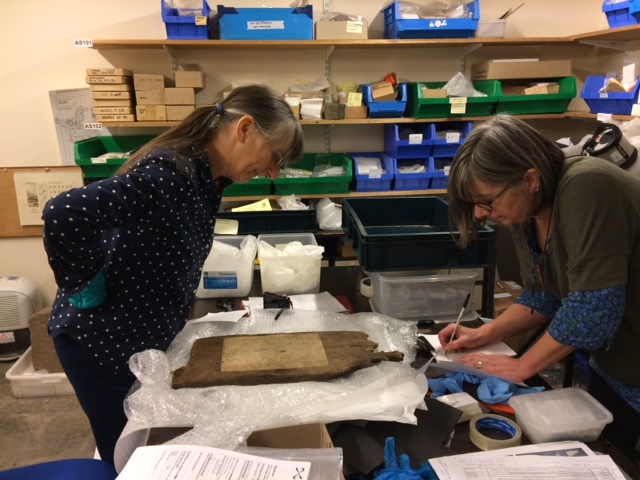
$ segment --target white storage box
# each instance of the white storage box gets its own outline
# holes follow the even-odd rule
[[[248,295],[252,286],[254,271],[254,265],[257,249],[257,239],[253,236],[225,236],[219,235],[215,237],[211,252],[204,264],[200,282],[195,295],[199,298],[244,297]],[[226,245],[240,249],[244,240],[247,251],[242,254],[239,250],[237,255],[225,255],[222,246]]]
[[[475,38],[504,38],[505,34],[506,22],[506,18],[501,20],[486,21],[480,20],[475,33]]]
[[[613,420],[613,415],[586,391],[578,388],[571,387],[542,392],[516,396],[509,399],[509,405],[513,407],[517,423],[532,443],[541,443],[568,440],[588,442],[596,440],[605,426]]]
[[[478,271],[471,271],[467,273],[457,274],[436,274],[432,271],[417,271],[371,272],[369,276],[371,280],[373,289],[373,295],[370,302],[373,310],[395,318],[404,319],[423,319],[427,318],[442,321],[456,321],[468,293],[472,296]],[[468,302],[463,319],[468,320],[477,317],[472,306],[472,302]]]
[[[70,395],[75,393],[65,374],[63,373],[48,373],[46,370],[34,371],[32,361],[32,349],[30,346],[24,353],[8,371],[5,376],[11,385],[13,395],[16,397],[30,397],[51,396]]]
[[[281,234],[263,234],[258,236],[258,257],[260,265],[262,292],[268,292],[288,295],[319,292],[322,255],[263,256],[260,251],[260,242],[263,241],[274,247],[283,250],[286,245],[292,242],[299,242],[304,246],[310,245],[318,247],[313,233],[283,233]]]

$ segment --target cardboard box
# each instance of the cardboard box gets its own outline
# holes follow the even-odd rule
[[[421,94],[423,98],[447,98],[447,93],[446,89],[431,89],[425,86],[426,85],[421,85]]]
[[[152,74],[133,74],[133,81],[135,90],[162,90],[165,86],[165,79],[164,75]]]
[[[344,258],[348,258],[355,257],[355,252],[351,246],[344,243],[344,238],[340,238],[336,244],[336,250],[339,255]]]
[[[126,107],[94,107],[93,112],[96,114],[130,114],[134,113],[134,109],[131,105]]]
[[[522,288],[513,282],[497,281],[495,287],[494,294],[498,295],[497,299],[494,295],[494,314],[493,318],[497,317],[509,308],[522,292]]]
[[[294,105],[296,106],[290,105],[290,108],[295,118],[299,120],[300,118],[300,105]]]
[[[133,90],[133,85],[129,84],[91,84],[89,89],[93,92],[129,92]]]
[[[175,71],[175,87],[180,88],[205,88],[205,79],[203,71]]]
[[[557,78],[571,76],[572,70],[570,60],[562,60],[540,61],[525,60],[521,61],[513,61],[501,62],[493,61],[472,65],[471,80],[489,80],[549,78]]]
[[[134,98],[132,92],[128,91],[115,92],[111,91],[95,91],[91,93],[94,100],[130,100]]]
[[[167,105],[195,105],[195,92],[194,88],[166,88],[164,91],[164,103]]]
[[[93,100],[93,107],[129,107],[134,105],[133,99],[123,100]]]
[[[358,39],[368,39],[368,22],[364,20],[362,21],[317,21],[315,24],[315,37],[317,40],[326,39],[345,39],[349,40]]]
[[[547,84],[541,84],[529,87],[524,89],[524,93],[527,95],[552,94],[557,94],[560,92],[560,88],[559,84],[555,83],[551,83]]]
[[[135,115],[131,114],[106,114],[104,115],[96,115],[96,120],[99,122],[112,122],[116,121],[123,122],[131,122],[135,121]]]
[[[366,119],[368,114],[368,110],[366,106],[361,106],[357,107],[353,106],[346,106],[344,118],[347,119]]]
[[[136,90],[135,94],[136,100],[137,105],[156,105],[165,104],[165,89],[160,89],[158,90]]]
[[[167,121],[167,113],[165,105],[137,105],[136,108],[136,117],[138,121]]]
[[[90,76],[86,76],[86,83],[91,84],[128,84],[132,82],[132,76],[120,76],[116,75],[112,76],[102,75],[92,75]]]
[[[91,76],[97,75],[100,76],[104,75],[113,76],[133,76],[133,71],[128,69],[118,68],[86,68],[86,75]]]
[[[378,81],[370,84],[371,94],[373,101],[396,101],[396,94],[393,85],[386,81]]]
[[[47,324],[51,311],[51,307],[47,307],[31,315],[29,319],[29,327],[31,347],[32,363],[35,371],[42,370],[46,370],[50,373],[63,373],[64,371],[56,354],[52,338],[48,335]]]
[[[167,121],[180,121],[187,117],[189,114],[195,110],[195,105],[166,105],[166,111]]]

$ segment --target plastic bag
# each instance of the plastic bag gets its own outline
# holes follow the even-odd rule
[[[280,206],[282,210],[309,210],[310,207],[302,202],[301,199],[292,194],[292,195],[287,196],[279,198],[277,201]]]
[[[316,216],[318,225],[321,230],[342,230],[342,207],[327,198],[323,198],[317,203],[316,210]]]
[[[460,72],[458,72],[442,88],[446,90],[449,97],[486,97],[486,94],[478,91],[474,88],[472,83],[465,75]]]

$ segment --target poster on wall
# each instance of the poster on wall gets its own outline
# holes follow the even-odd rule
[[[83,181],[82,172],[50,172],[44,173],[33,172],[29,173],[14,173],[14,179],[16,196],[17,200],[20,225],[24,226],[35,225],[43,225],[42,214],[43,209],[48,200],[69,189],[83,186]]]
[[[49,92],[61,158],[63,165],[75,165],[74,150],[75,142],[98,136],[110,135],[109,131],[97,122],[93,110],[93,102],[90,89],[86,88],[55,90]]]

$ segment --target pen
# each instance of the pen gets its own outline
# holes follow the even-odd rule
[[[457,329],[460,323],[462,317],[470,299],[470,293],[468,293],[463,303],[462,307],[455,324],[452,334],[451,333],[450,341],[454,340]]]

